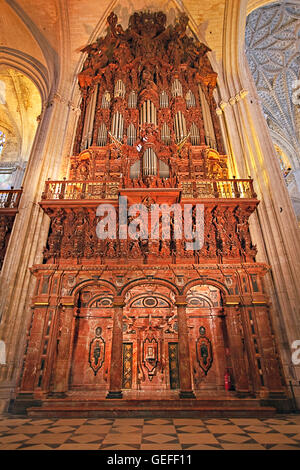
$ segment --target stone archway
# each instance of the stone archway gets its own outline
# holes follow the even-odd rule
[[[69,382],[69,391],[84,391],[82,392],[106,391],[108,388],[108,381],[111,359],[112,338],[113,328],[113,304],[114,294],[110,288],[104,284],[96,284],[86,283],[76,294],[77,298],[73,332],[72,347]]]

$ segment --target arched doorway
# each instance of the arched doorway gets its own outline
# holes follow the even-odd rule
[[[188,290],[187,295],[187,305],[186,312],[189,331],[189,338],[192,374],[194,390],[224,390],[224,377],[227,370],[230,369],[230,360],[223,304],[222,293],[217,287],[210,285],[195,285]]]
[[[79,293],[75,320],[73,342],[73,349],[71,363],[69,383],[70,390],[86,391],[93,390],[103,391],[108,389],[112,339],[113,318],[113,295],[111,291],[104,286],[92,285],[87,285]]]
[[[139,390],[143,391],[174,390],[179,389],[178,348],[178,330],[177,326],[175,301],[174,294],[165,286],[154,284],[143,284],[134,287],[126,294],[123,312],[123,377],[122,386],[123,390]]]

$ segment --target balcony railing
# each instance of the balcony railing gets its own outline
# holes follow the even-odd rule
[[[120,181],[101,182],[97,181],[46,181],[45,190],[42,195],[42,200],[84,200],[107,199],[117,199],[121,189],[125,189]],[[192,198],[196,199],[209,198],[231,199],[233,198],[256,199],[256,195],[253,187],[253,181],[250,179],[231,179],[226,180],[185,180],[178,183],[178,189],[181,189],[183,199]],[[147,191],[147,187],[143,186],[140,188],[135,187],[135,189],[142,189]],[[155,186],[151,186],[151,191],[155,190]],[[156,189],[160,190],[161,186]]]
[[[22,192],[22,189],[16,190],[13,189],[9,190],[0,190],[0,209],[16,209],[18,208]]]

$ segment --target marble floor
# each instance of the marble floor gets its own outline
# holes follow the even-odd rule
[[[120,418],[116,419],[92,418],[69,419],[55,418],[44,419],[20,417],[7,415],[0,415],[0,450],[151,450],[300,450],[300,414],[290,414],[288,415],[277,415],[273,418],[224,418],[220,419],[174,418]]]

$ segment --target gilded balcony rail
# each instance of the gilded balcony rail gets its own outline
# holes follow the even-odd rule
[[[18,208],[22,192],[22,189],[14,190],[16,189],[12,189],[10,190],[0,190],[0,209],[16,209]]]
[[[104,182],[96,181],[72,181],[65,180],[61,181],[47,181],[42,196],[42,200],[82,200],[105,199],[117,199],[121,189],[125,189],[121,181],[108,181]],[[191,198],[196,199],[208,198],[213,199],[231,199],[235,198],[252,199],[258,198],[253,187],[253,180],[249,179],[238,179],[216,180],[202,179],[200,180],[185,180],[178,183],[177,187],[181,190],[183,199]],[[145,185],[140,187],[135,186],[135,189],[146,189],[150,187]],[[151,185],[151,190],[156,187]]]

